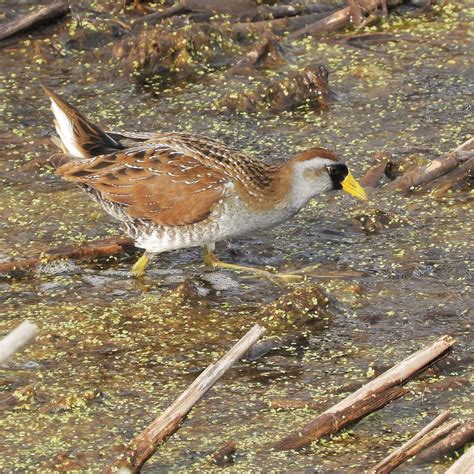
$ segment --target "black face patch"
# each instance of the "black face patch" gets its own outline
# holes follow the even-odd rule
[[[328,173],[332,181],[334,190],[338,190],[342,189],[342,181],[347,177],[348,173],[348,169],[346,165],[341,163],[336,164],[327,166]]]

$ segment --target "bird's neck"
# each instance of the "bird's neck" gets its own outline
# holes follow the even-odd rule
[[[310,190],[305,187],[301,188],[301,181],[297,167],[292,159],[279,166],[267,170],[267,177],[269,180],[266,186],[260,188],[260,192],[256,200],[255,204],[263,209],[280,207],[283,208],[289,207],[298,210],[305,205],[312,196],[309,196]]]

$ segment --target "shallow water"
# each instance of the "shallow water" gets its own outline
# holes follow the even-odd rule
[[[366,204],[340,194],[321,197],[292,220],[271,231],[232,242],[232,247],[218,250],[223,261],[294,269],[318,264],[318,272],[309,273],[309,283],[321,285],[329,296],[332,317],[311,334],[304,348],[272,353],[257,361],[238,363],[193,410],[181,428],[146,465],[145,472],[213,471],[207,456],[230,438],[238,441],[236,461],[227,471],[361,472],[416,432],[441,411],[449,408],[461,420],[473,415],[470,395],[472,304],[472,191],[465,185],[440,199],[424,192],[413,195],[381,194]],[[334,149],[345,158],[357,177],[365,172],[375,151],[385,150],[417,160],[432,159],[461,143],[472,134],[472,72],[466,3],[460,2],[429,14],[393,17],[378,29],[396,34],[401,41],[353,46],[309,39],[285,45],[287,64],[277,71],[257,70],[253,78],[229,77],[221,70],[208,73],[204,79],[144,90],[137,87],[101,49],[74,50],[63,47],[75,23],[73,19],[9,43],[1,49],[0,198],[0,260],[35,255],[49,248],[118,234],[117,225],[80,190],[56,178],[48,167],[31,165],[30,159],[42,163],[54,149],[47,138],[52,128],[52,115],[39,83],[50,85],[107,129],[192,131],[214,137],[232,146],[275,162],[309,146],[321,145]],[[96,471],[113,459],[120,447],[138,433],[188,385],[200,371],[226,351],[254,323],[263,320],[272,334],[283,335],[289,330],[285,321],[268,320],[264,307],[296,287],[203,267],[199,248],[161,254],[142,283],[129,278],[129,269],[137,255],[89,263],[81,262],[46,264],[33,277],[0,280],[0,331],[2,335],[28,317],[41,328],[37,341],[0,370],[0,394],[29,393],[22,402],[1,414],[2,471],[66,470],[67,466]],[[381,371],[444,333],[456,337],[455,351],[432,372],[407,385],[411,393],[329,440],[322,440],[301,453],[268,451],[266,444],[311,419],[317,412],[306,410],[279,411],[268,408],[275,398],[314,399],[325,409]],[[237,91],[315,62],[328,65],[331,85],[340,98],[322,113],[304,109],[276,116],[232,115],[219,108],[218,101],[224,92]],[[352,224],[352,218],[376,208],[389,214],[393,223],[379,232],[367,235]],[[201,297],[185,299],[176,288],[187,278],[201,289]],[[317,278],[316,274],[337,270],[363,272],[353,279]],[[453,461],[446,460],[416,468],[421,472],[436,472]],[[94,24],[89,10],[77,7],[79,14]],[[112,13],[103,11],[98,29]],[[36,2],[21,2],[20,12]],[[407,463],[399,472],[416,470]],[[3,2],[12,9],[17,2]]]

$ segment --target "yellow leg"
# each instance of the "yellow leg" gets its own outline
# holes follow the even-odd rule
[[[273,273],[259,268],[243,266],[235,264],[227,263],[220,261],[213,252],[213,250],[207,246],[204,246],[204,252],[203,261],[207,266],[224,268],[239,271],[252,273],[256,275],[271,279],[277,278],[289,281],[300,281],[304,279],[304,276],[300,275],[296,275],[279,273]]]
[[[149,253],[145,252],[137,261],[132,267],[131,272],[133,276],[137,278],[141,277],[145,274],[145,270],[151,258]]]

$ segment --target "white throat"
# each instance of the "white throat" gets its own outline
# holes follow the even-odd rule
[[[325,169],[326,165],[335,163],[329,160],[325,160],[318,157],[312,160],[308,160],[294,163],[293,174],[293,179],[291,197],[291,205],[299,209],[305,206],[309,200],[315,196],[326,192],[333,189],[332,181]]]

